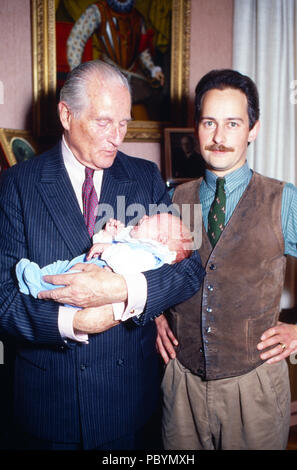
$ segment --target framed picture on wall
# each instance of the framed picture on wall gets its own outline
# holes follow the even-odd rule
[[[57,133],[57,95],[70,69],[77,64],[77,59],[82,62],[98,58],[118,66],[131,82],[133,102],[132,110],[133,118],[128,127],[125,141],[162,141],[164,127],[184,125],[189,91],[189,76],[191,0],[127,0],[123,2],[84,0],[71,1],[63,0],[31,0],[32,11],[33,65],[34,135],[47,136]],[[163,76],[162,80],[154,67],[159,67]],[[72,46],[75,51],[71,57]],[[77,54],[78,48],[82,53]],[[153,68],[155,72],[151,75]]]
[[[1,170],[5,169],[18,163],[22,161],[27,160],[35,156],[37,152],[37,145],[31,135],[28,131],[21,130],[0,128],[0,160]]]
[[[173,187],[181,183],[203,176],[205,168],[204,160],[199,152],[197,140],[195,136],[193,128],[165,128],[164,133],[165,159],[165,179],[168,187]]]

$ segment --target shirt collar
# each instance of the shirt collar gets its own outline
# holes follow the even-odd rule
[[[82,184],[85,178],[85,166],[77,160],[73,153],[69,147],[63,134],[62,139],[62,154],[64,163],[67,171],[72,181],[77,183]],[[93,179],[95,185],[97,184],[101,186],[102,178],[103,174],[103,170],[95,170]]]
[[[252,172],[247,162],[245,164],[236,170],[230,173],[225,176],[225,184],[224,188],[227,195],[231,193],[239,186],[247,181],[251,178]],[[216,184],[217,176],[211,171],[206,169],[205,176],[205,181],[208,187],[215,193],[216,188]]]
[[[84,177],[85,172],[85,168],[75,157],[73,153],[70,149],[65,139],[64,134],[62,137],[62,154],[65,166],[66,167],[68,171],[72,171],[81,173]]]

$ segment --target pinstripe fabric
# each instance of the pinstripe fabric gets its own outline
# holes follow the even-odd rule
[[[166,306],[183,301],[198,289],[201,279],[201,267],[196,256],[177,265],[151,272],[147,274],[149,297],[145,311],[140,322],[143,326],[139,327],[132,321],[122,324],[102,334],[90,335],[89,344],[63,343],[57,327],[58,306],[54,302],[42,301],[18,293],[15,280],[11,273],[15,264],[20,258],[25,257],[43,266],[59,259],[70,259],[88,250],[91,242],[84,220],[62,160],[60,145],[39,157],[15,166],[3,173],[0,184],[0,328],[17,340],[17,353],[15,373],[15,414],[17,427],[24,430],[32,436],[57,442],[76,442],[82,439],[84,448],[93,448],[116,439],[140,427],[148,420],[157,403],[159,391],[159,363],[155,351],[155,324],[151,319]],[[99,205],[110,204],[114,209],[114,217],[121,215],[121,207],[132,205],[123,222],[127,223],[135,217],[136,204],[142,204],[147,213],[151,203],[171,204],[157,168],[153,163],[119,153],[112,167],[104,171]],[[122,195],[120,203],[116,195]]]

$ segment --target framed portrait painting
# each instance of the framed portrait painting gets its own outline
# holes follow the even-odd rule
[[[178,184],[188,181],[192,179],[196,179],[203,175],[205,170],[205,165],[202,156],[199,152],[197,140],[194,133],[194,129],[190,128],[165,128],[164,133],[165,159],[165,177],[166,183],[169,188],[176,186]]]
[[[31,135],[28,131],[11,129],[0,128],[0,161],[1,171],[22,161],[28,160],[36,155],[37,151],[37,146],[34,140]]]
[[[191,0],[47,0],[31,0],[32,10],[34,129],[37,137],[57,133],[57,123],[56,108],[59,92],[69,71],[82,62],[94,59],[99,59],[116,66],[125,74],[130,83],[132,91],[132,120],[129,124],[126,141],[160,141],[163,136],[163,128],[172,125],[182,125],[181,118],[185,116],[189,90],[189,53],[190,31],[190,10]]]

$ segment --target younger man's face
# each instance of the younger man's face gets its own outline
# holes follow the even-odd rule
[[[216,89],[208,90],[203,97],[202,102],[201,117],[198,126],[198,138],[201,152],[208,168],[216,174],[221,177],[239,168],[245,163],[248,143],[256,139],[259,127],[259,122],[256,122],[253,128],[249,130],[248,104],[245,94],[238,89],[227,88],[223,90]]]

